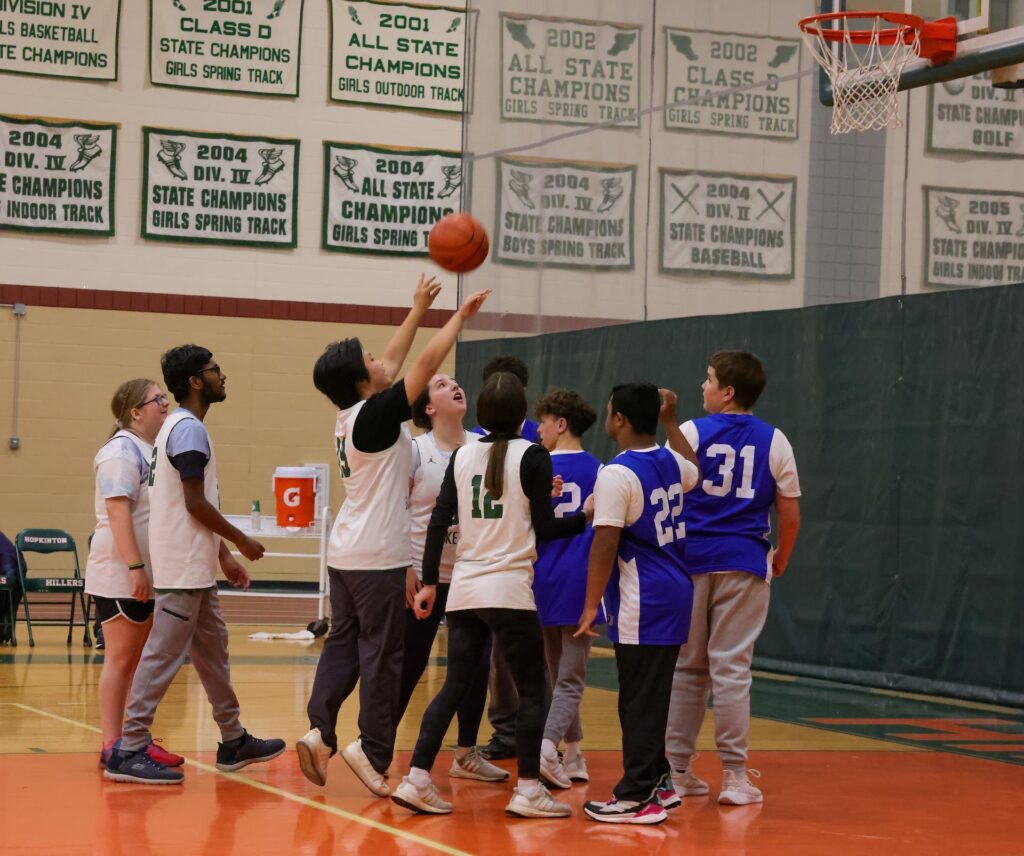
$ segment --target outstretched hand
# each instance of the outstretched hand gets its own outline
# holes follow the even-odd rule
[[[430,308],[441,290],[441,283],[432,276],[421,274],[413,296],[413,307],[424,311]]]
[[[458,311],[463,320],[467,320],[475,315],[491,293],[491,289],[485,289],[472,294],[467,297]]]

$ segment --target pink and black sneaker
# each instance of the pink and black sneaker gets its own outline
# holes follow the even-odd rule
[[[596,821],[611,823],[638,824],[655,824],[663,822],[668,818],[668,814],[655,793],[648,799],[642,802],[630,801],[620,801],[614,798],[604,803],[596,802],[586,802],[583,808],[586,815]]]
[[[682,801],[675,787],[670,773],[666,773],[659,782],[655,790],[657,796],[664,809],[670,809],[680,806]]]
[[[152,742],[146,747],[146,752],[151,759],[161,765],[167,767],[175,767],[182,766],[186,760],[183,756],[170,752],[159,746],[157,742]]]

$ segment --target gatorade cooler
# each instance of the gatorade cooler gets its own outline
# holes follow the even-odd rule
[[[303,527],[313,525],[315,521],[316,496],[318,489],[318,473],[314,467],[277,467],[273,477],[273,484],[276,503],[276,522],[279,527]]]

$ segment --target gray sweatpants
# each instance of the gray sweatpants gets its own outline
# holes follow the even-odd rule
[[[576,626],[544,626],[543,633],[545,654],[552,693],[551,701],[543,736],[557,746],[563,739],[567,742],[580,742],[583,736],[580,718],[580,710],[585,684],[588,659],[592,643],[592,637],[573,638]]]
[[[158,706],[186,658],[190,658],[212,706],[214,718],[220,728],[223,743],[243,736],[243,729],[239,717],[239,703],[231,684],[228,660],[228,633],[221,614],[217,589],[213,588],[157,592],[152,626],[135,673],[126,709],[121,748],[130,751],[140,751],[152,741],[151,728]]]
[[[686,770],[696,752],[696,742],[706,710],[709,690],[713,690],[713,705],[716,743],[723,766],[728,769],[743,769],[746,765],[750,716],[751,663],[754,646],[766,619],[770,589],[769,583],[746,571],[693,574],[694,592],[692,618],[688,641],[681,649],[675,668],[666,738],[666,753],[673,769]]]

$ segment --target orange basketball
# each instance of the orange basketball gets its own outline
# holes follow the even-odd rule
[[[451,272],[464,273],[474,270],[481,265],[486,258],[489,251],[489,240],[483,225],[469,214],[462,212],[453,212],[443,217],[435,223],[430,232],[428,242],[430,256],[441,267]]]

